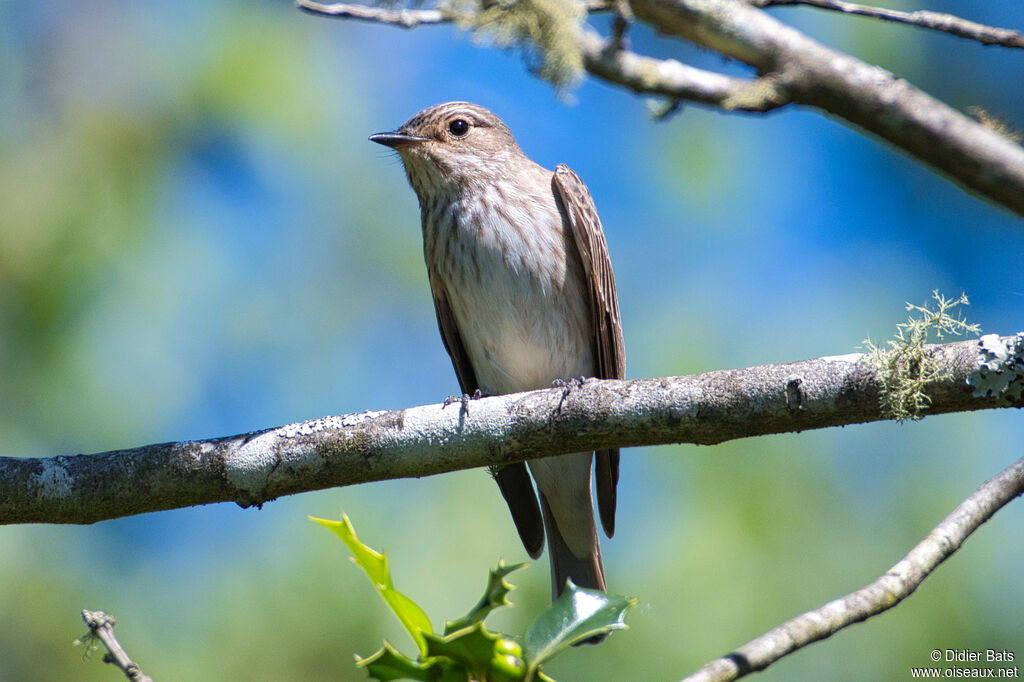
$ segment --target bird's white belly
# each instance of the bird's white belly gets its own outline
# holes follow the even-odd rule
[[[453,311],[480,387],[486,394],[505,393],[549,387],[553,380],[593,375],[594,369],[590,345],[582,330],[589,322],[580,312],[582,301],[570,303],[560,297],[540,295],[528,287],[518,286],[504,277],[506,287],[486,285],[484,295],[462,297],[456,294],[452,296]],[[574,309],[568,321],[566,308]]]
[[[460,332],[482,392],[493,394],[545,388],[554,380],[594,375],[594,363],[591,346],[591,320],[579,261],[567,262],[564,232],[557,231],[493,229],[501,226],[475,232],[472,254],[478,266],[478,276],[449,284],[447,292]],[[543,253],[555,267],[539,267],[537,259]]]

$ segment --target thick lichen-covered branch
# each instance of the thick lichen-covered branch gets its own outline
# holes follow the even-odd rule
[[[733,439],[888,419],[879,405],[885,373],[868,363],[862,353],[790,363],[712,372],[688,376],[630,380],[588,380],[582,385],[470,400],[465,411],[457,403],[325,418],[231,437],[159,444],[97,454],[43,458],[0,458],[0,523],[88,523],[140,513],[227,501],[256,507],[281,495],[387,479],[421,476],[585,450],[671,443],[714,444]],[[989,356],[977,340],[924,347],[943,372],[928,388],[928,414],[987,409],[1004,404],[994,396],[977,397],[966,381]]]

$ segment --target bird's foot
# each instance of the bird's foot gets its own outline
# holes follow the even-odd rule
[[[484,397],[482,391],[478,387],[472,395],[464,393],[460,396],[449,396],[445,398],[442,405],[442,409],[447,407],[452,404],[460,402],[460,418],[465,418],[469,416],[469,401]]]
[[[567,380],[555,379],[552,383],[553,388],[562,388],[562,395],[559,402],[558,409],[560,410],[563,404],[571,392],[577,388],[581,387],[586,382],[586,377],[582,376],[578,378],[572,377]]]

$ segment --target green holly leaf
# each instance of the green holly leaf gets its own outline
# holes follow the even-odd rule
[[[386,641],[384,648],[365,660],[356,656],[357,666],[366,668],[371,678],[385,682],[391,682],[395,680],[417,680],[423,682],[470,682],[469,672],[462,664],[445,658],[434,658],[424,662],[414,661],[391,647]]]
[[[372,679],[380,680],[380,682],[390,682],[394,680],[420,680],[426,682],[430,682],[437,679],[438,673],[436,663],[421,663],[414,661],[392,648],[386,641],[384,648],[367,658],[356,657],[357,665],[366,669]]]
[[[352,559],[367,575],[379,593],[415,641],[422,655],[426,654],[426,643],[423,635],[434,633],[427,614],[417,604],[394,588],[389,571],[387,557],[360,542],[348,517],[343,514],[341,521],[332,521],[313,517],[309,518],[332,531],[344,541],[353,555]]]
[[[532,671],[572,644],[600,634],[627,627],[624,621],[625,610],[636,605],[636,600],[595,590],[578,587],[569,580],[565,590],[552,605],[538,616],[527,630],[524,640],[524,655]]]
[[[505,606],[512,606],[506,595],[515,587],[503,579],[510,573],[527,565],[526,562],[510,565],[506,565],[503,561],[499,561],[498,566],[490,572],[485,592],[478,603],[463,617],[445,623],[445,635],[464,629],[484,620],[494,609]]]
[[[443,637],[435,635],[425,635],[428,657],[445,657],[461,664],[477,679],[485,678],[488,665],[495,654],[495,643],[501,638],[497,635],[486,631],[481,623],[477,624]]]

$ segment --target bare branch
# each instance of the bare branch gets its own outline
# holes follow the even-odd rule
[[[429,25],[454,22],[456,14],[445,7],[405,9],[394,10],[383,7],[372,7],[360,4],[340,3],[321,3],[314,0],[296,0],[296,6],[300,9],[314,15],[343,19],[352,19],[397,26],[404,28],[413,28],[422,24]],[[605,0],[586,0],[582,3],[587,13],[594,13],[610,11],[611,7]]]
[[[728,110],[767,111],[785,105],[788,101],[787,96],[776,85],[772,78],[741,79],[688,66],[673,59],[661,60],[639,55],[623,49],[617,49],[612,41],[606,41],[590,30],[584,30],[580,35],[580,43],[587,71],[610,82],[626,86],[635,92],[657,94],[678,100],[688,100],[721,107]]]
[[[134,682],[153,682],[152,678],[142,672],[138,665],[132,661],[113,633],[113,628],[116,622],[113,617],[101,611],[82,610],[82,620],[89,626],[90,633],[77,642],[82,643],[92,638],[99,639],[108,651],[103,658],[103,662],[113,664],[123,671],[128,679]]]
[[[400,9],[396,10],[380,7],[370,7],[365,5],[341,3],[324,4],[310,0],[297,0],[296,5],[299,9],[315,15],[344,19],[352,19],[397,26],[404,28],[412,28],[424,24],[448,23],[454,20],[454,15],[442,9]]]
[[[985,483],[963,502],[902,559],[871,584],[788,621],[740,647],[730,654],[710,662],[683,682],[726,682],[763,669],[785,656],[810,644],[825,638],[848,626],[865,620],[892,608],[914,592],[927,576],[945,560],[960,548],[968,537],[1005,505],[1024,493],[1024,457]]]
[[[134,514],[225,501],[256,507],[281,495],[378,480],[421,476],[585,450],[683,442],[709,445],[739,438],[887,419],[878,400],[887,375],[859,353],[791,363],[711,372],[691,376],[624,381],[590,380],[568,392],[559,388],[472,400],[466,414],[457,406],[431,405],[387,412],[369,412],[317,420],[225,438],[160,444],[98,454],[44,458],[0,458],[0,523],[87,523]],[[925,347],[944,372],[927,387],[930,400],[925,415],[999,407],[996,397],[974,397],[966,379],[978,370],[984,347],[976,340]],[[988,348],[1000,340],[992,335]]]
[[[749,0],[756,7],[805,5],[823,9],[858,15],[911,25],[947,33],[962,38],[978,41],[987,45],[996,45],[1014,48],[1024,48],[1024,36],[1019,31],[985,25],[949,14],[924,10],[909,12],[874,7],[837,0]]]
[[[634,15],[665,33],[678,35],[754,66],[762,74],[776,74],[780,86],[794,103],[818,107],[877,135],[973,191],[1024,216],[1024,147],[958,112],[888,72],[823,45],[743,0],[630,0]]]

